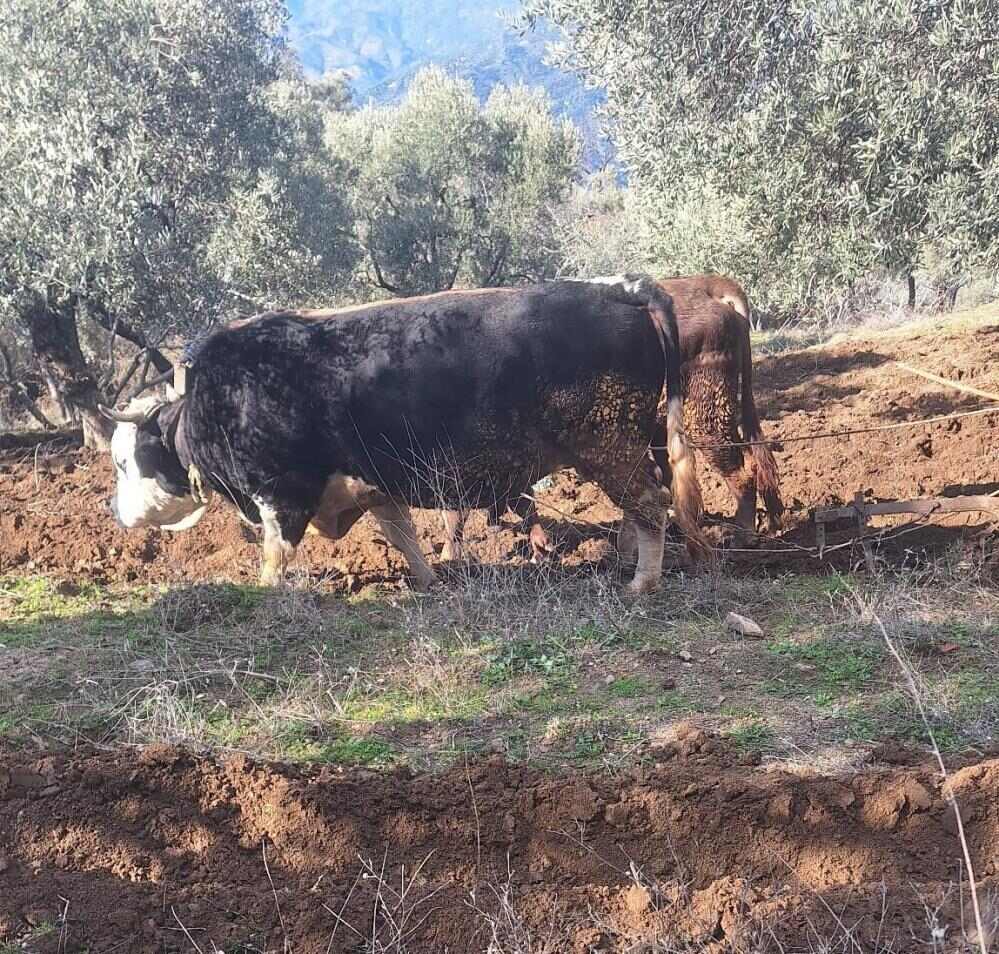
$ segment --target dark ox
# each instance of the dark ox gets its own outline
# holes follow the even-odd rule
[[[764,439],[752,391],[752,359],[750,339],[750,306],[744,290],[737,282],[722,275],[706,274],[660,280],[658,284],[672,297],[677,320],[682,367],[681,382],[686,432],[707,461],[725,481],[735,504],[735,539],[749,539],[755,531],[757,495],[763,498],[770,533],[779,529],[784,509],[780,496],[777,464],[769,447],[762,443]],[[529,495],[510,502],[510,509],[522,518],[535,562],[552,551],[548,536],[538,521],[533,497]],[[442,556],[445,560],[461,558],[461,532],[465,515],[456,510],[444,514],[445,542]],[[632,549],[633,537],[627,524],[623,528],[622,549]],[[489,523],[497,523],[500,515],[495,506],[489,512]],[[665,421],[668,399],[665,394],[659,411]],[[750,446],[729,446],[742,443]]]
[[[636,525],[639,559],[630,592],[654,590],[660,577],[668,493],[657,478],[671,472],[674,511],[696,547],[699,492],[684,434],[675,318],[670,299],[650,278],[636,277],[592,283],[566,282],[524,288],[454,292],[325,312],[273,312],[224,327],[207,338],[192,361],[185,396],[172,402],[140,405],[112,415],[120,422],[111,444],[119,479],[113,508],[124,525],[190,526],[202,515],[212,490],[232,501],[246,520],[263,527],[262,583],[276,584],[310,523],[328,538],[341,538],[366,509],[373,511],[389,541],[403,552],[416,585],[426,587],[436,579],[417,543],[408,507],[489,506],[516,499],[545,474],[568,465],[599,484]],[[667,369],[669,385],[665,431],[656,417]],[[669,450],[651,461],[649,445]]]

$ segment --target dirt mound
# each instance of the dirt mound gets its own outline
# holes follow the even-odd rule
[[[933,384],[897,366],[898,359],[990,392],[999,392],[999,324],[960,330],[927,331],[845,343],[759,360],[755,372],[758,403],[767,435],[787,441],[778,455],[789,514],[782,551],[737,555],[750,567],[765,564],[803,569],[823,567],[814,556],[797,548],[814,545],[810,509],[842,503],[860,489],[885,499],[952,493],[988,493],[999,488],[999,444],[994,440],[999,414],[965,418],[917,427],[810,442],[791,442],[804,435],[918,419],[982,406],[983,400]],[[82,451],[34,456],[0,458],[0,572],[26,568],[122,582],[257,578],[260,550],[253,533],[240,525],[232,510],[218,503],[195,531],[174,535],[153,530],[123,531],[115,526],[107,509],[114,478],[109,459]],[[565,565],[571,567],[609,560],[608,530],[615,528],[621,515],[595,487],[581,484],[570,473],[558,475],[538,498]],[[367,583],[400,579],[404,561],[383,539],[374,521],[368,516],[339,544],[308,537],[298,564],[314,574],[329,574],[338,587],[355,589]],[[486,563],[526,561],[527,542],[514,524],[497,531],[487,529],[481,512],[473,517],[466,536],[471,554]],[[902,549],[953,542],[958,527],[988,528],[984,516],[966,515],[945,520],[943,530],[907,535],[899,542]],[[733,505],[714,472],[700,468],[707,506],[715,514],[731,514]],[[439,553],[444,539],[438,513],[417,514],[417,525],[425,551]],[[832,553],[830,559],[848,563],[860,556],[849,549]]]
[[[221,763],[162,746],[137,753],[36,756],[12,754],[0,760],[0,941],[32,935],[31,949],[43,952],[95,950],[214,950],[324,952],[331,950],[485,951],[492,931],[530,933],[537,951],[643,950],[631,945],[666,937],[720,951],[767,950],[758,938],[769,937],[775,950],[799,950],[849,924],[858,950],[908,950],[929,935],[924,902],[956,933],[961,922],[960,897],[950,887],[962,870],[954,820],[930,767],[884,767],[846,781],[741,767],[718,742],[690,729],[659,754],[664,762],[623,775],[549,777],[529,767],[489,759],[436,776],[290,768],[235,758]],[[959,800],[977,873],[988,889],[999,873],[999,761],[986,761],[956,771],[951,784]],[[390,946],[401,932],[406,946]]]

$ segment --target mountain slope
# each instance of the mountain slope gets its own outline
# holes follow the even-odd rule
[[[289,0],[292,15],[291,38],[307,71],[314,73],[340,69],[349,73],[358,101],[391,102],[401,97],[417,69],[430,63],[440,64],[471,80],[479,96],[484,98],[494,85],[522,82],[548,90],[557,114],[568,116],[581,127],[591,160],[597,148],[598,136],[593,113],[603,96],[597,91],[585,89],[578,79],[544,64],[545,43],[552,37],[540,29],[520,37],[507,22],[516,11],[516,4],[503,0]]]

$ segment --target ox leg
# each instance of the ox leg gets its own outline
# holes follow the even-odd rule
[[[625,511],[627,518],[633,522],[638,552],[637,566],[632,580],[625,589],[629,595],[636,596],[656,591],[659,587],[662,573],[666,512],[665,500],[657,487],[656,490],[644,495],[639,507],[631,512]]]
[[[436,575],[427,562],[420,548],[410,512],[406,504],[395,499],[370,507],[388,541],[404,555],[417,589],[426,590],[437,581]]]
[[[464,511],[456,510],[446,510],[443,514],[443,521],[445,533],[445,542],[441,554],[442,561],[462,560],[463,556],[463,527],[467,515]]]
[[[536,502],[530,497],[521,495],[510,501],[509,508],[521,519],[522,529],[527,532],[531,551],[531,562],[537,564],[545,561],[554,553],[554,548],[547,533],[542,525],[538,516]]]
[[[638,556],[638,542],[636,526],[628,517],[624,516],[619,530],[617,547],[619,555],[623,562],[629,564],[637,564]]]
[[[260,581],[263,586],[278,586],[283,582],[288,565],[305,532],[308,519],[305,515],[293,512],[281,512],[271,505],[258,502],[264,532],[262,565]]]
[[[711,357],[718,359],[717,363],[688,368],[685,383],[685,420],[688,437],[697,444],[707,463],[720,475],[727,485],[736,508],[734,519],[736,540],[750,538],[755,531],[756,485],[751,457],[742,447],[723,446],[741,442],[740,427],[739,376],[730,359],[715,352],[701,357],[705,360]]]
[[[633,526],[637,545],[637,564],[634,576],[626,589],[629,595],[635,596],[656,591],[659,587],[662,574],[665,530],[670,493],[661,485],[643,452],[643,464],[634,476],[631,490],[621,502],[625,520]]]
[[[734,447],[708,447],[703,449],[704,456],[709,464],[716,470],[726,483],[736,508],[733,521],[737,529],[737,536],[744,538],[755,533],[757,491],[751,458],[744,460],[742,448]],[[737,443],[740,438],[736,435],[726,439]]]
[[[657,480],[653,463],[648,458],[645,447],[630,455],[620,455],[626,460],[630,458],[639,462],[627,471],[618,468],[588,468],[589,474],[624,512],[625,524],[633,525],[638,553],[637,567],[633,578],[626,588],[627,595],[635,596],[656,591],[661,581],[666,520],[670,494]]]

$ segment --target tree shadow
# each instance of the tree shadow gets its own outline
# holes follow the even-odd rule
[[[772,419],[783,414],[799,411],[810,412],[826,409],[831,402],[841,401],[861,393],[863,388],[854,385],[842,386],[834,383],[836,377],[853,371],[874,369],[892,361],[888,355],[872,351],[861,351],[839,354],[817,352],[795,352],[763,359],[756,374],[761,415]]]

